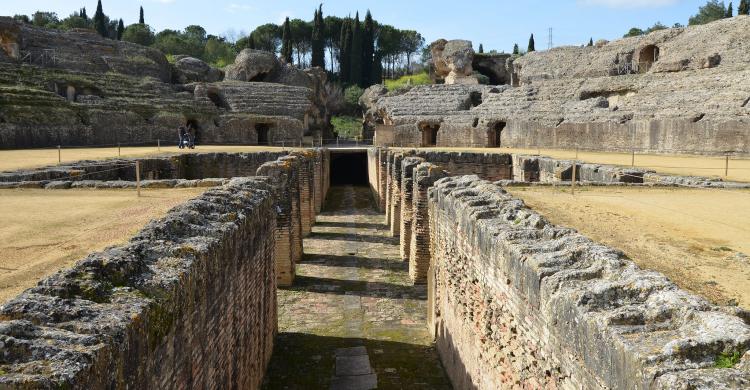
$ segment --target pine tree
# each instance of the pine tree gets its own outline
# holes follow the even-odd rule
[[[144,13],[143,7],[141,5],[140,9],[139,22],[139,24],[145,24]]]
[[[95,30],[103,37],[108,37],[108,32],[107,25],[103,11],[101,0],[98,0],[97,8],[93,19],[94,23]]]
[[[324,32],[325,28],[324,21],[322,14],[322,3],[317,11],[316,9],[313,22],[312,39],[311,44],[312,42],[311,67],[320,67],[325,68],[325,51]]]
[[[339,62],[340,70],[339,75],[342,83],[347,84],[351,82],[350,72],[351,56],[351,42],[352,36],[351,19],[347,17],[344,21],[341,29]]]
[[[123,19],[119,19],[118,25],[117,28],[117,40],[121,40],[124,32],[125,28],[124,24]]]
[[[513,53],[515,55],[519,55],[520,53],[520,49],[518,44],[516,44],[518,43],[514,44]]]
[[[589,47],[594,46],[593,38],[591,38],[588,44]]]
[[[362,27],[359,18],[358,12],[357,11],[352,29],[351,47],[350,79],[352,84],[356,84],[362,87],[363,86],[362,73],[362,59],[363,55],[362,34]]]
[[[379,78],[375,68],[373,66],[375,59],[374,57],[375,53],[375,28],[373,19],[370,11],[368,9],[364,22],[363,39],[362,50],[363,54],[362,67],[362,80],[364,85],[368,86],[379,82]]]
[[[289,17],[286,17],[285,21],[282,28],[282,44],[281,53],[282,61],[288,64],[293,64],[292,38],[290,22]]]
[[[746,0],[741,0],[739,5],[738,8],[738,15],[746,15],[750,14],[750,3]]]
[[[732,18],[734,16],[733,13],[733,4],[734,3],[730,2],[728,7],[727,9],[726,16],[724,17],[728,18]]]
[[[484,53],[483,45],[480,43],[478,51],[479,54]]]
[[[535,43],[534,36],[532,33],[529,40],[527,52],[534,52],[535,50]]]

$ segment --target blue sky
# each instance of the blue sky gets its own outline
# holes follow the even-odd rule
[[[590,37],[612,39],[620,37],[633,26],[645,28],[659,21],[670,26],[676,22],[684,24],[705,0],[509,0],[429,0],[372,0],[368,1],[348,0],[323,0],[324,15],[344,16],[359,10],[362,14],[369,8],[377,20],[397,27],[417,30],[430,42],[439,38],[472,40],[476,48],[482,42],[486,50],[496,49],[510,51],[515,41],[525,48],[530,33],[535,34],[538,49],[547,48],[548,28],[552,27],[554,46],[586,43]],[[144,6],[147,23],[158,31],[166,28],[181,29],[190,24],[201,24],[211,34],[222,35],[228,31],[251,31],[258,25],[268,22],[281,22],[285,16],[312,19],[313,11],[321,1],[284,0],[245,1],[239,0],[103,0],[104,11],[111,17],[123,18],[126,24],[137,22],[139,5]],[[84,5],[92,16],[96,7],[96,0],[4,0],[3,11],[12,14],[30,14],[37,10],[51,10],[63,17]]]

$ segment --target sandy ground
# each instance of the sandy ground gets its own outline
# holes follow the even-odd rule
[[[0,304],[26,289],[35,285],[38,280],[74,263],[92,252],[125,242],[149,221],[162,216],[172,207],[203,192],[203,189],[190,189],[144,190],[142,198],[137,198],[133,190],[0,190],[0,213],[3,222],[0,226]]]
[[[573,197],[569,188],[553,187],[519,187],[507,189],[525,201],[528,206],[540,212],[553,223],[574,228],[592,239],[622,250],[642,268],[656,270],[665,274],[682,288],[704,296],[719,304],[737,304],[746,309],[750,309],[750,225],[750,191],[739,191],[696,189],[662,189],[587,187],[579,187]]]
[[[729,175],[725,177],[725,157],[718,156],[671,155],[635,154],[635,167],[653,170],[657,172],[681,175],[688,175],[714,177],[719,177],[725,180],[734,181],[750,182],[750,157],[731,157],[729,163]],[[492,148],[432,148],[436,150],[463,151],[501,153],[518,153],[535,155],[539,154],[556,158],[567,159],[576,159],[576,150],[540,149]],[[582,152],[577,153],[579,160],[592,163],[617,165],[631,167],[632,155],[628,153],[600,152]]]
[[[0,150],[0,172],[39,167],[58,164],[58,149],[24,149],[22,150]],[[276,150],[283,150],[279,147],[257,146],[199,146],[194,149],[179,149],[175,146],[155,147],[121,147],[119,157],[138,157],[162,155],[171,155],[187,153],[210,152],[246,152]],[[84,160],[98,160],[118,158],[118,147],[112,148],[73,148],[60,150],[62,163]]]

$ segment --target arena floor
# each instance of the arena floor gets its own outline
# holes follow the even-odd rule
[[[134,190],[63,190],[17,189],[0,190],[0,212],[3,222],[0,226],[0,303],[12,298],[27,288],[34,286],[42,278],[71,265],[92,252],[103,250],[107,247],[125,242],[149,221],[162,216],[174,206],[201,194],[206,188],[143,190],[139,199]]]
[[[507,189],[514,195],[523,199],[528,206],[538,211],[553,223],[574,228],[594,240],[622,250],[642,268],[662,272],[681,287],[721,304],[736,304],[750,310],[750,226],[748,222],[750,218],[750,191],[707,189],[689,189],[590,187],[577,187],[575,196],[570,194],[570,187],[535,187],[512,187]]]

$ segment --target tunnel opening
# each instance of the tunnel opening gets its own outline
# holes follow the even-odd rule
[[[437,146],[437,142],[438,132],[440,128],[440,124],[430,123],[420,123],[419,128],[421,132],[421,147],[432,147]]]
[[[657,46],[653,45],[648,45],[641,50],[639,54],[639,61],[638,65],[639,69],[639,73],[646,73],[652,68],[653,64],[659,60],[660,50]]]
[[[487,133],[488,139],[488,147],[501,147],[501,134],[503,130],[504,130],[506,126],[506,122],[499,121],[494,123]]]
[[[366,151],[332,151],[330,161],[330,180],[332,186],[352,185],[355,186],[368,186],[368,178],[367,155]]]
[[[255,129],[257,134],[257,144],[260,145],[265,146],[269,145],[269,138],[270,124],[259,123],[255,125]]]

